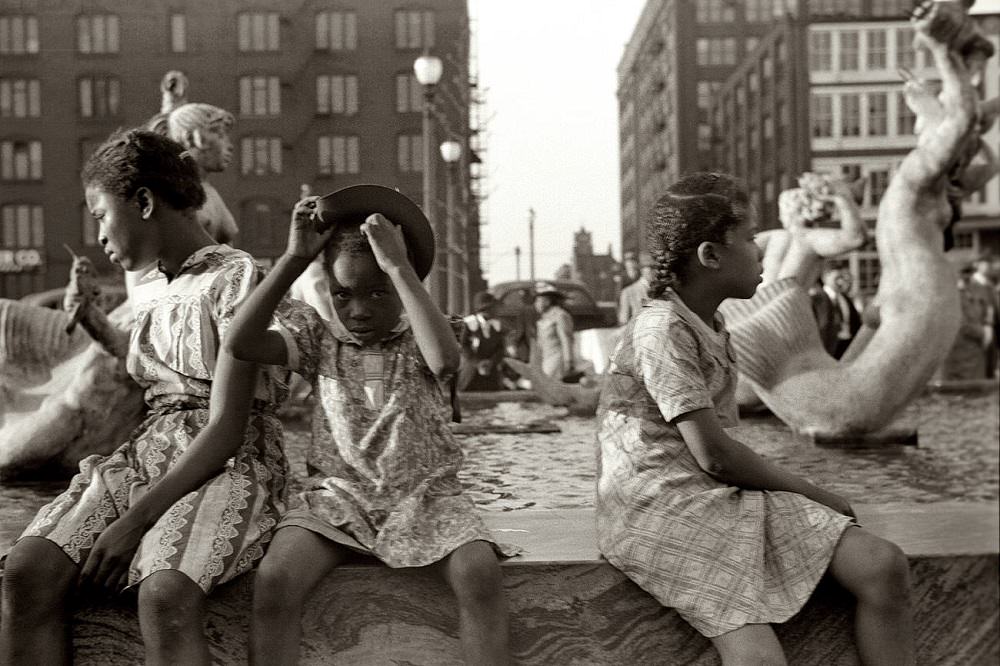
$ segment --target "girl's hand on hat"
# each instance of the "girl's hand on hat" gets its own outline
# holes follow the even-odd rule
[[[380,214],[373,214],[367,218],[360,228],[361,232],[368,238],[378,265],[383,272],[389,273],[394,269],[411,266],[408,259],[406,245],[402,229],[388,220]]]
[[[290,256],[312,259],[320,252],[329,240],[333,232],[333,227],[326,228],[322,221],[317,213],[318,196],[310,196],[302,199],[295,204],[292,215],[287,252]]]

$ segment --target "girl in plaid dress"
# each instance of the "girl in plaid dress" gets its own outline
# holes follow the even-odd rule
[[[204,631],[206,594],[216,586],[248,570],[260,558],[280,512],[285,476],[280,423],[274,411],[286,392],[283,376],[262,372],[256,383],[254,367],[221,353],[220,342],[238,306],[258,280],[258,269],[248,254],[214,242],[195,216],[205,197],[196,165],[176,142],[151,132],[132,131],[114,136],[94,152],[83,170],[87,207],[99,224],[98,239],[111,260],[138,275],[132,297],[134,317],[127,359],[127,371],[144,390],[149,410],[145,420],[112,455],[87,457],[63,494],[41,509],[5,559],[0,664],[58,664],[72,661],[68,629],[75,588],[89,595],[138,587],[138,614],[149,663],[197,665],[211,663]],[[213,391],[214,384],[230,387],[226,392]]]
[[[599,547],[610,562],[714,643],[725,664],[752,663],[784,664],[784,656],[770,623],[782,623],[801,609],[826,571],[857,598],[856,635],[863,664],[910,664],[914,661],[907,559],[898,547],[855,525],[851,505],[843,498],[775,466],[727,435],[724,428],[737,425],[734,355],[718,306],[726,298],[750,299],[761,279],[761,254],[754,240],[758,222],[745,193],[728,175],[698,173],[679,180],[656,204],[649,242],[658,266],[650,290],[651,301],[627,326],[614,352],[598,412],[599,461],[596,504]]]
[[[287,366],[311,382],[316,400],[312,420],[312,442],[306,459],[310,475],[277,527],[275,537],[256,575],[250,658],[257,664],[289,664],[298,661],[302,606],[315,586],[352,552],[372,556],[392,567],[431,566],[457,595],[460,640],[467,664],[483,665],[508,663],[507,613],[495,543],[469,497],[463,494],[457,474],[464,457],[447,424],[450,412],[439,383],[458,369],[460,349],[451,327],[420,282],[430,269],[434,241],[428,221],[414,204],[393,189],[361,184],[321,198],[307,197],[295,205],[288,249],[237,315],[226,344],[237,359]],[[309,306],[296,302],[279,310],[279,331],[265,330],[283,295],[323,248],[335,318],[325,321]]]

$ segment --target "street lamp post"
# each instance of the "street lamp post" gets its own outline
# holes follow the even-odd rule
[[[423,210],[431,224],[435,239],[436,255],[435,267],[431,273],[428,286],[432,298],[439,307],[442,305],[441,262],[441,236],[435,207],[436,199],[436,186],[434,166],[434,133],[433,118],[435,87],[443,74],[443,65],[440,58],[425,54],[415,60],[413,68],[416,79],[423,86],[424,100],[422,111],[422,167],[423,189]]]
[[[459,233],[459,227],[465,227],[456,211],[455,200],[455,194],[458,166],[462,151],[462,146],[458,142],[450,140],[441,143],[440,150],[442,158],[447,165],[446,198],[446,214],[445,218],[446,232],[447,276],[447,300],[448,314],[465,313],[464,296],[465,291],[461,287],[460,281],[463,272],[458,265],[461,255]]]

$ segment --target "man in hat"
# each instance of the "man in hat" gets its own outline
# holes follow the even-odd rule
[[[639,276],[637,280],[623,289],[619,297],[618,324],[623,325],[639,312],[642,307],[648,300],[648,291],[654,270],[652,257],[648,253],[642,252],[639,257]]]
[[[823,271],[821,287],[810,292],[813,311],[824,347],[836,360],[841,358],[861,326],[861,316],[851,301],[848,294],[851,283],[850,274],[843,266],[830,265]]]
[[[473,312],[462,319],[466,329],[462,346],[462,361],[458,377],[458,390],[481,391],[494,391],[504,388],[501,371],[504,354],[504,331],[500,320],[495,317],[496,299],[491,293],[483,291],[476,294],[473,299]]]

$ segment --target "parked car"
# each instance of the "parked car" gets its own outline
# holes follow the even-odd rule
[[[613,327],[617,325],[617,314],[613,305],[609,304],[602,305],[597,303],[585,284],[576,281],[558,280],[543,280],[547,284],[553,285],[567,296],[563,306],[572,316],[575,331],[597,328]],[[498,301],[496,315],[507,329],[516,325],[520,310],[526,304],[530,305],[534,299],[536,281],[506,281],[493,285],[488,290]]]

